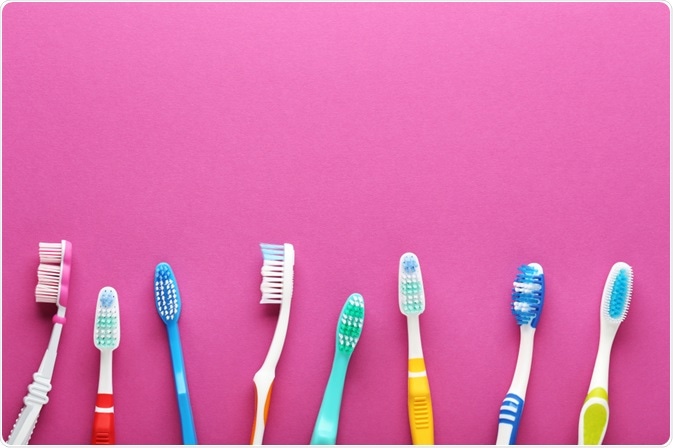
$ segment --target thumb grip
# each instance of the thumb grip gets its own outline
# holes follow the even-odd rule
[[[114,421],[114,417],[113,398],[112,394],[98,394],[96,402],[96,411],[94,415],[93,427],[91,444],[95,445],[102,444],[115,444]]]
[[[579,429],[578,434],[578,445],[598,445],[602,444],[606,431],[609,418],[609,408],[607,391],[600,386],[591,390],[585,399],[580,415]]]
[[[424,360],[419,358],[409,360],[408,398],[409,418],[412,440],[413,445],[434,445],[434,427],[432,405],[429,384],[425,369]]]

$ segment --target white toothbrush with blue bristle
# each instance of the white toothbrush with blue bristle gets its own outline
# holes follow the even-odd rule
[[[113,352],[120,344],[120,325],[118,299],[117,291],[111,287],[103,287],[99,293],[96,310],[93,339],[95,347],[100,350],[100,363],[98,393],[96,401],[91,444],[115,444],[113,391],[112,374],[112,360]]]
[[[578,434],[578,445],[599,445],[603,443],[609,419],[608,390],[610,356],[613,342],[620,324],[625,320],[630,304],[633,285],[633,271],[631,266],[623,262],[618,262],[612,266],[603,290],[600,314],[600,336],[597,354],[588,392],[583,404],[580,414]]]
[[[531,263],[519,267],[519,272],[513,284],[511,310],[520,328],[520,346],[515,370],[511,385],[500,408],[498,429],[496,445],[512,445],[516,444],[517,433],[521,420],[532,363],[534,337],[537,325],[541,314],[544,301],[544,275],[542,267],[536,263]]]

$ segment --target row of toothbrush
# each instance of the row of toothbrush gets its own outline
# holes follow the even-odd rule
[[[9,436],[8,443],[14,445],[28,445],[42,407],[47,404],[61,331],[65,323],[72,255],[72,244],[64,240],[59,243],[40,243],[36,301],[57,304],[57,311],[53,318],[53,328],[48,347],[24,399],[24,405]],[[600,308],[600,333],[599,346],[587,396],[582,406],[579,419],[578,445],[599,445],[603,442],[609,419],[608,392],[608,377],[611,348],[618,329],[626,317],[632,293],[633,271],[627,263],[619,262],[612,266],[604,287]],[[538,263],[520,266],[513,284],[511,310],[520,329],[520,346],[512,382],[500,409],[496,445],[516,445],[517,433],[522,417],[532,362],[534,336],[543,307],[545,286],[543,269]],[[255,408],[250,445],[259,445],[263,443],[276,367],[281,355],[288,327],[292,296],[295,254],[293,244],[261,244],[263,259],[261,291],[261,304],[280,304],[279,316],[269,350],[261,367],[253,377],[255,392]],[[404,253],[399,262],[399,309],[407,318],[408,340],[408,413],[413,445],[434,445],[434,430],[431,394],[422,348],[419,317],[424,311],[426,302],[419,260],[414,253]],[[336,444],[342,397],[349,362],[362,333],[365,311],[363,295],[352,293],[344,304],[337,323],[334,359],[312,435],[310,444]],[[91,444],[115,444],[112,378],[112,354],[120,343],[120,319],[118,295],[113,287],[103,287],[99,293],[94,324],[93,340],[100,353],[100,368],[98,392],[94,412]],[[168,264],[162,262],[156,266],[154,283],[156,309],[167,330],[182,432],[183,444],[197,444],[178,326],[182,302],[174,273]]]

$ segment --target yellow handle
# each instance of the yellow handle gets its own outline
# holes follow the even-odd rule
[[[425,364],[422,358],[409,359],[408,399],[409,417],[413,445],[434,445],[434,430],[432,406],[429,384],[425,368]]]
[[[579,444],[584,445],[601,445],[606,432],[609,416],[608,395],[606,390],[600,387],[591,390],[585,399],[580,416]]]

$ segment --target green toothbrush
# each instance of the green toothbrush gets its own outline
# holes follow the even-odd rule
[[[350,295],[341,312],[336,333],[336,349],[332,368],[323,398],[310,443],[313,445],[318,444],[334,445],[336,440],[343,390],[348,364],[362,331],[365,311],[363,297],[359,294],[355,293]]]

